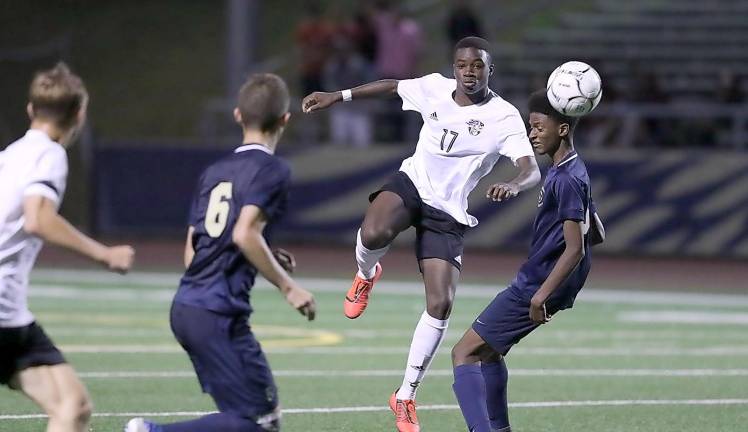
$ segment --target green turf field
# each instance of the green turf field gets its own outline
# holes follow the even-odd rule
[[[587,298],[581,298],[573,310],[563,312],[513,350],[509,357],[511,418],[514,431],[636,431],[659,432],[746,431],[748,423],[748,296],[703,297],[691,294],[644,295],[636,292],[602,292],[588,286]],[[309,325],[265,284],[253,293],[253,326],[264,346],[276,375],[284,408],[284,431],[394,431],[392,416],[386,406],[387,397],[399,385],[412,330],[424,306],[416,284],[382,280],[365,315],[354,322],[342,317],[342,294],[350,281],[307,280],[307,286],[316,291],[319,307],[318,320]],[[96,405],[93,431],[118,431],[129,417],[141,413],[158,420],[188,418],[214,409],[210,398],[201,394],[187,358],[173,340],[168,325],[168,306],[177,275],[138,275],[125,278],[85,272],[36,272],[30,308],[86,382]],[[420,417],[423,431],[461,431],[466,429],[451,390],[450,348],[492,296],[490,287],[462,286],[459,294],[446,341],[419,393]],[[44,422],[33,403],[3,387],[0,391],[0,432],[42,431]]]

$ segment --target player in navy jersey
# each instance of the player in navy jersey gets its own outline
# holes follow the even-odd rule
[[[258,74],[250,77],[240,90],[238,106],[234,111],[235,120],[243,127],[244,143],[232,153],[207,168],[201,177],[191,210],[185,250],[185,272],[173,301],[170,320],[175,337],[189,355],[204,391],[212,396],[220,412],[190,421],[160,425],[139,418],[130,420],[125,428],[125,432],[232,432],[279,431],[280,413],[276,388],[269,365],[248,324],[251,308],[249,295],[258,272],[279,289],[290,305],[310,320],[314,319],[316,308],[313,296],[289,276],[295,265],[292,255],[282,250],[271,252],[266,240],[266,226],[279,218],[285,210],[290,171],[286,163],[273,154],[290,116],[288,89],[282,79],[272,74]]]
[[[595,209],[591,196],[590,180],[585,166],[574,149],[572,137],[576,119],[564,116],[553,109],[547,99],[545,89],[532,94],[529,101],[530,140],[536,153],[549,155],[553,163],[548,172],[538,200],[538,212],[534,224],[530,254],[509,287],[495,297],[452,350],[455,380],[453,388],[470,432],[510,432],[506,392],[508,375],[504,359],[511,347],[539,326],[548,322],[556,312],[571,307],[589,272],[591,259],[590,246],[604,241],[604,229]]]

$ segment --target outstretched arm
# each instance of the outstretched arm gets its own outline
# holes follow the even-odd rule
[[[517,159],[517,165],[520,169],[520,173],[515,178],[508,182],[504,183],[498,183],[490,186],[487,192],[486,197],[495,201],[503,201],[515,197],[521,192],[535,186],[540,181],[541,175],[536,160],[534,156],[525,156]]]
[[[393,96],[397,94],[398,80],[392,79],[384,79],[361,85],[350,90],[352,99],[369,98],[387,96]],[[343,90],[332,92],[315,92],[305,97],[302,102],[302,112],[307,113],[326,108],[336,103],[344,100]]]
[[[254,205],[247,205],[242,208],[237,222],[232,233],[233,241],[246,257],[268,281],[279,288],[289,304],[310,320],[314,319],[316,311],[315,301],[312,294],[297,284],[288,274],[274,256],[262,234],[267,221],[261,209]]]
[[[112,271],[125,273],[131,268],[134,257],[134,249],[129,246],[120,246],[108,247],[83,234],[58,213],[55,203],[49,199],[40,195],[32,195],[26,197],[23,202],[24,218],[24,229],[27,233],[41,238],[46,241],[78,253],[106,266]]]

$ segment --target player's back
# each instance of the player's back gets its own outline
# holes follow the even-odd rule
[[[200,307],[224,314],[249,314],[251,310],[249,303],[249,290],[252,286],[257,272],[234,243],[232,234],[242,208],[248,205],[258,206],[270,222],[281,216],[285,210],[290,170],[286,163],[274,155],[264,146],[258,144],[242,145],[232,153],[208,167],[201,176],[190,214],[189,224],[194,228],[192,242],[195,255],[181,280],[179,290],[175,298],[176,302]]]

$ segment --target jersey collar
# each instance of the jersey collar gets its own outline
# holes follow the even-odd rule
[[[273,153],[274,152],[267,147],[263,145],[259,144],[244,144],[244,145],[237,147],[234,151],[234,153],[239,153],[250,150],[260,150],[264,152],[272,155]]]
[[[573,151],[563,159],[557,166],[558,167],[559,167],[577,158],[578,156],[579,155],[575,152],[577,151]]]

